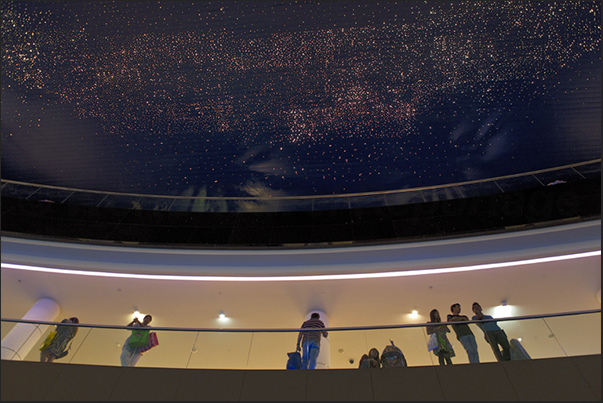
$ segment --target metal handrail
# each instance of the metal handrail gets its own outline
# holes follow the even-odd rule
[[[577,163],[550,168],[516,174],[500,176],[490,178],[438,185],[381,191],[377,191],[356,193],[336,194],[293,196],[205,196],[201,197],[197,196],[186,196],[132,193],[126,193],[110,191],[91,190],[40,184],[17,181],[5,179],[1,179],[2,183],[7,183],[19,185],[75,192],[122,196],[178,199],[193,200],[293,200],[310,199],[339,198],[391,194],[434,189],[439,189],[478,183],[493,182],[493,181],[532,175],[585,165],[601,162],[601,158]]]
[[[159,331],[211,332],[252,333],[300,332],[311,331],[316,331],[316,328],[308,329],[292,328],[258,329],[239,329],[217,328],[192,328],[170,327],[153,327],[148,330]],[[593,310],[572,311],[568,312],[510,317],[478,320],[447,322],[438,322],[438,325],[454,325],[475,323],[498,322],[547,318],[554,317],[572,316],[586,314],[597,313],[601,313],[601,309],[591,309]],[[79,327],[91,328],[118,329],[132,330],[132,327],[117,325],[105,325],[65,323],[58,322],[4,318],[0,318],[0,321],[33,324],[55,325]],[[434,324],[432,323],[416,323],[414,324],[384,325],[360,327],[333,327],[321,329],[327,331],[342,331],[394,329],[405,328],[426,327]]]

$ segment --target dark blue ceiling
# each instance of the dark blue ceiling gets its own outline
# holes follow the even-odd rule
[[[600,2],[339,2],[126,2],[16,2],[2,1],[2,179],[95,190],[167,195],[248,196],[293,196],[343,194],[431,186],[525,172],[600,158],[601,108]]]

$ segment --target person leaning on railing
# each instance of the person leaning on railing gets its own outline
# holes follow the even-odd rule
[[[460,324],[456,325],[452,325],[452,328],[456,334],[457,338],[466,351],[470,363],[479,363],[479,356],[477,344],[473,333],[467,324]],[[469,318],[465,315],[461,315],[461,305],[458,303],[454,303],[451,307],[452,314],[448,314],[447,318],[447,322],[469,321]]]
[[[486,340],[490,345],[498,361],[510,361],[511,359],[509,342],[506,333],[499,327],[495,321],[479,323],[477,324],[483,332]],[[475,314],[472,318],[472,320],[476,320],[493,319],[493,317],[489,315],[483,315],[482,308],[479,303],[475,302],[474,301],[472,309]],[[499,344],[502,349],[502,354],[499,346]]]
[[[56,359],[64,357],[68,352],[67,344],[74,338],[78,331],[78,327],[74,326],[65,326],[57,325],[54,336],[50,339],[50,343],[40,352],[40,362],[52,362]],[[79,319],[76,317],[72,317],[67,319],[63,319],[61,323],[79,323]]]

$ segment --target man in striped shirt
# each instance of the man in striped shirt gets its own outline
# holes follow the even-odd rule
[[[302,357],[302,369],[315,369],[317,360],[320,350],[321,333],[325,338],[329,335],[327,331],[305,331],[298,334],[297,345],[297,351],[300,351],[300,340],[301,342],[301,347],[303,350]],[[315,312],[311,314],[311,318],[302,324],[301,329],[316,328],[325,328],[324,323],[319,319],[320,315]]]

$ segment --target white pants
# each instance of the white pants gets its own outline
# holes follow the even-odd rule
[[[136,348],[130,347],[128,343],[129,341],[129,336],[124,343],[122,348],[122,352],[120,358],[122,367],[134,367],[143,355],[139,351],[140,348]]]

